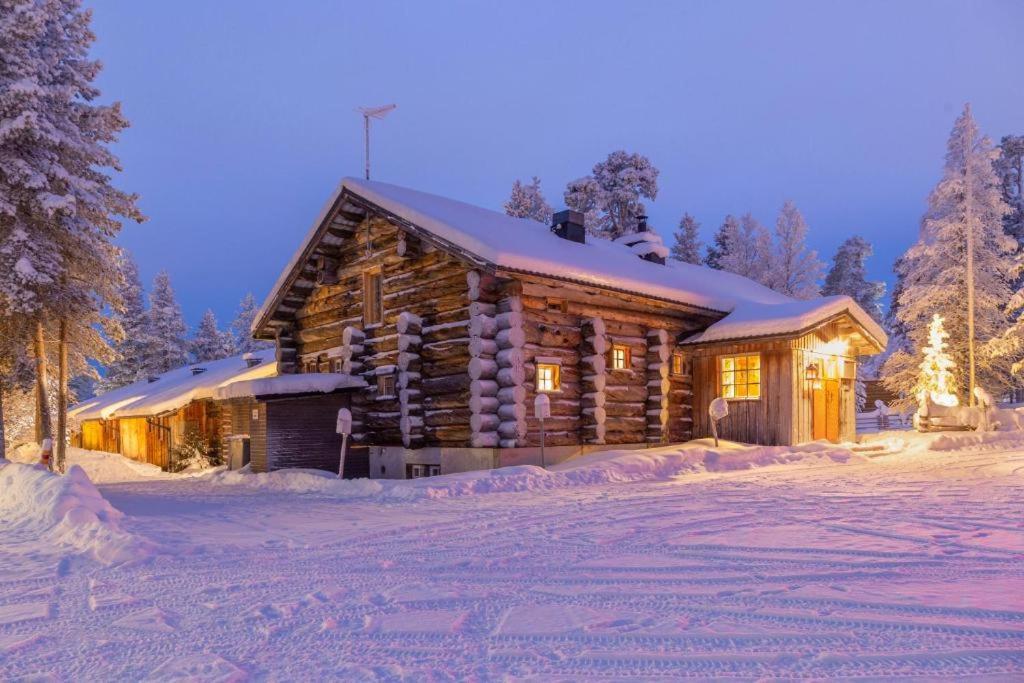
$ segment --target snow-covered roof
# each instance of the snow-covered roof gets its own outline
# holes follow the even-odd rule
[[[83,420],[156,415],[176,410],[195,400],[213,397],[216,390],[233,382],[268,377],[277,374],[274,349],[264,349],[253,354],[254,359],[259,359],[259,364],[249,367],[242,355],[214,361],[190,364],[164,373],[156,377],[155,381],[142,380],[94,397],[74,406],[69,412],[70,417]],[[201,367],[206,370],[197,374],[192,369]]]
[[[728,272],[670,260],[664,266],[639,258],[636,251],[621,240],[614,242],[589,236],[583,244],[557,237],[547,226],[529,219],[522,219],[448,198],[380,182],[345,177],[321,210],[304,240],[281,275],[253,322],[254,333],[264,327],[283,293],[311,256],[315,241],[346,197],[357,199],[424,232],[441,244],[468,254],[501,271],[538,275],[660,299],[728,315],[704,332],[689,339],[689,343],[771,335],[803,330],[844,310],[884,348],[886,334],[851,298],[839,296],[802,302],[776,292],[748,278]]]
[[[794,334],[806,331],[823,322],[832,319],[845,313],[864,329],[876,344],[883,348],[887,342],[886,332],[849,296],[831,296],[808,300],[790,300],[784,303],[772,304],[739,303],[730,314],[701,332],[686,339],[684,344],[697,344]]]
[[[219,400],[260,396],[304,394],[313,393],[327,393],[345,388],[364,388],[368,385],[363,378],[339,373],[304,373],[238,381],[219,387],[213,396]]]
[[[254,332],[261,326],[274,305],[279,291],[286,286],[325,222],[330,220],[334,208],[343,194],[349,193],[501,269],[535,274],[648,296],[725,313],[741,302],[782,303],[791,299],[740,275],[670,260],[665,266],[640,259],[627,245],[589,236],[584,244],[560,238],[551,232],[549,227],[533,220],[517,218],[459,201],[381,182],[345,178],[326,203],[293,257],[286,266],[254,320]]]

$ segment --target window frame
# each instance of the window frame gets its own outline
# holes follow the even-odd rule
[[[376,390],[378,399],[392,399],[397,398],[397,385],[396,378],[394,373],[377,375]],[[387,391],[387,386],[390,381],[390,392]]]
[[[561,375],[560,371],[561,367],[560,363],[548,361],[537,361],[535,369],[535,389],[537,393],[549,394],[561,392]],[[541,375],[542,369],[548,369],[552,369],[551,385],[550,389],[541,388],[541,384],[542,380]]]
[[[760,352],[743,352],[718,356],[717,373],[718,395],[729,401],[760,401],[763,397],[763,366]],[[756,382],[749,381],[749,376],[745,373],[756,371],[758,376]],[[744,373],[744,380],[741,384],[735,381],[735,374]],[[726,383],[726,373],[734,373],[733,383]],[[750,386],[757,386],[757,396],[750,396]],[[731,360],[734,364],[732,370],[726,370],[726,363]],[[733,395],[729,396],[726,390],[727,385],[733,387]],[[743,395],[737,395],[736,387],[743,387]],[[756,359],[756,367],[750,367],[750,359]],[[739,369],[738,359],[742,359],[743,370]]]
[[[363,272],[363,319],[364,327],[383,323],[384,315],[383,292],[383,280],[381,268],[377,267]]]
[[[673,351],[670,357],[670,376],[677,377],[682,377],[686,375],[685,354],[680,351]]]
[[[609,369],[613,371],[626,371],[631,370],[632,362],[632,357],[631,348],[628,344],[615,343],[613,342],[609,351],[610,358]],[[616,367],[616,351],[623,351],[623,367]]]

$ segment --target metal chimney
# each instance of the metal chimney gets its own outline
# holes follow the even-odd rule
[[[552,222],[551,231],[559,237],[567,240],[579,243],[585,243],[586,236],[584,224],[584,218],[583,214],[577,211],[567,209],[556,213],[552,216]]]

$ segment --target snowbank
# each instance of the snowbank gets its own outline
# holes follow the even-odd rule
[[[0,528],[6,551],[50,555],[56,549],[58,556],[85,555],[108,566],[142,558],[148,553],[148,546],[120,528],[123,515],[105,500],[80,467],[74,466],[63,476],[31,465],[8,463],[0,466]]]
[[[940,434],[931,442],[929,449],[935,451],[988,450],[1009,449],[1019,449],[1024,448],[1024,431],[1003,431],[1001,432],[953,432]]]
[[[169,473],[152,464],[139,462],[123,456],[119,454],[69,447],[67,451],[67,467],[77,466],[83,469],[91,482],[95,484],[103,484],[162,479],[175,479],[209,474],[211,470],[189,471],[178,473]],[[39,460],[39,446],[35,444],[21,444],[11,454],[11,461],[26,464],[36,464]]]
[[[716,450],[707,439],[678,446],[641,450],[615,450],[587,455],[559,464],[548,470],[533,465],[523,465],[410,480],[340,480],[330,472],[296,469],[254,474],[245,470],[215,473],[206,479],[214,484],[242,486],[260,490],[299,493],[312,493],[344,498],[374,499],[381,501],[410,501],[509,492],[552,490],[597,484],[666,480],[685,474],[742,470],[772,465],[799,464],[809,465],[867,461],[866,457],[847,448],[819,442],[793,447],[746,446],[725,442]]]

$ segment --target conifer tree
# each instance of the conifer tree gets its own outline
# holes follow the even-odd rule
[[[190,342],[190,349],[194,362],[205,362],[217,360],[228,357],[234,354],[234,342],[230,334],[223,332],[219,329],[215,315],[211,309],[207,309],[202,318]]]
[[[146,334],[146,370],[150,375],[160,374],[188,363],[187,345],[185,338],[187,328],[166,271],[162,271],[155,277],[150,297],[150,304]]]
[[[553,210],[544,198],[540,186],[540,181],[535,175],[529,184],[524,184],[518,179],[514,181],[510,197],[503,207],[507,215],[514,217],[531,219],[550,227]]]
[[[1017,240],[1018,244],[1024,245],[1024,136],[1007,135],[1003,137],[999,146],[999,155],[994,163],[1001,187],[1003,199],[1010,209],[1004,216],[1004,228],[1007,234]]]
[[[101,391],[108,391],[143,379],[147,376],[146,365],[146,348],[148,328],[148,315],[145,305],[145,296],[135,262],[127,252],[122,251],[120,266],[121,280],[119,290],[120,305],[112,316],[112,325],[116,328],[113,335],[116,340],[113,346],[114,360],[107,365],[105,374],[100,383]]]
[[[271,343],[254,339],[252,335],[251,328],[258,310],[255,300],[252,293],[247,293],[240,302],[236,315],[229,328],[233,341],[235,354],[249,353],[271,347]]]
[[[732,214],[726,216],[722,224],[716,232],[712,243],[708,245],[704,263],[711,268],[722,269],[721,261],[727,252],[730,244],[734,244],[738,239],[739,231],[740,227],[739,222]]]
[[[61,383],[59,394],[66,404],[68,371],[75,366],[88,366],[87,356],[104,358],[109,348],[99,331],[104,306],[116,302],[117,275],[115,247],[111,241],[121,228],[120,218],[142,220],[133,196],[113,188],[110,172],[120,170],[118,160],[108,149],[127,125],[118,104],[98,104],[99,92],[93,83],[100,71],[100,64],[88,56],[94,36],[89,28],[91,13],[82,10],[78,0],[44,0],[26,3],[0,2],[0,173],[0,316],[20,316],[32,321],[36,363],[39,435],[51,437],[49,404],[44,373],[48,339],[58,339],[58,354]],[[58,460],[65,435],[57,434]],[[59,409],[58,428],[66,423],[66,416]]]
[[[908,371],[910,353],[925,346],[932,317],[940,314],[950,335],[949,352],[955,364],[961,402],[972,402],[975,381],[992,393],[1001,392],[1009,385],[1013,345],[1004,342],[1008,322],[1006,304],[1011,298],[1011,280],[1016,276],[1015,241],[1004,233],[1003,217],[1008,212],[992,162],[996,154],[990,141],[980,133],[968,104],[956,121],[949,138],[943,176],[930,195],[918,240],[902,257],[900,267],[901,278],[896,317],[906,331],[907,351],[903,354],[894,353],[886,363],[883,374],[886,386],[905,395],[913,393],[915,378]]]
[[[772,248],[771,237],[766,228],[748,213],[741,217],[737,230],[725,234],[725,249],[718,262],[722,270],[742,275],[763,284],[767,284],[769,276],[769,268],[772,262]]]
[[[770,265],[769,286],[781,293],[799,299],[811,299],[819,294],[819,282],[824,266],[818,258],[816,252],[806,247],[807,226],[802,215],[791,200],[786,200],[776,221],[774,255]]]
[[[679,224],[679,228],[674,234],[674,243],[671,248],[671,255],[673,259],[683,262],[698,265],[702,262],[700,255],[702,243],[699,237],[699,223],[689,213],[685,213]]]
[[[878,281],[868,281],[866,271],[866,262],[873,252],[872,245],[860,236],[853,236],[844,241],[837,249],[828,272],[821,292],[822,296],[843,295],[851,296],[875,321],[882,322],[883,317],[881,301],[885,291],[885,283]]]
[[[635,231],[638,216],[646,211],[640,198],[655,199],[658,191],[657,180],[659,172],[646,157],[635,153],[631,154],[621,150],[613,152],[603,161],[594,166],[592,174],[569,183],[564,195],[566,205],[588,217],[587,228],[591,234],[608,239],[615,239]]]

